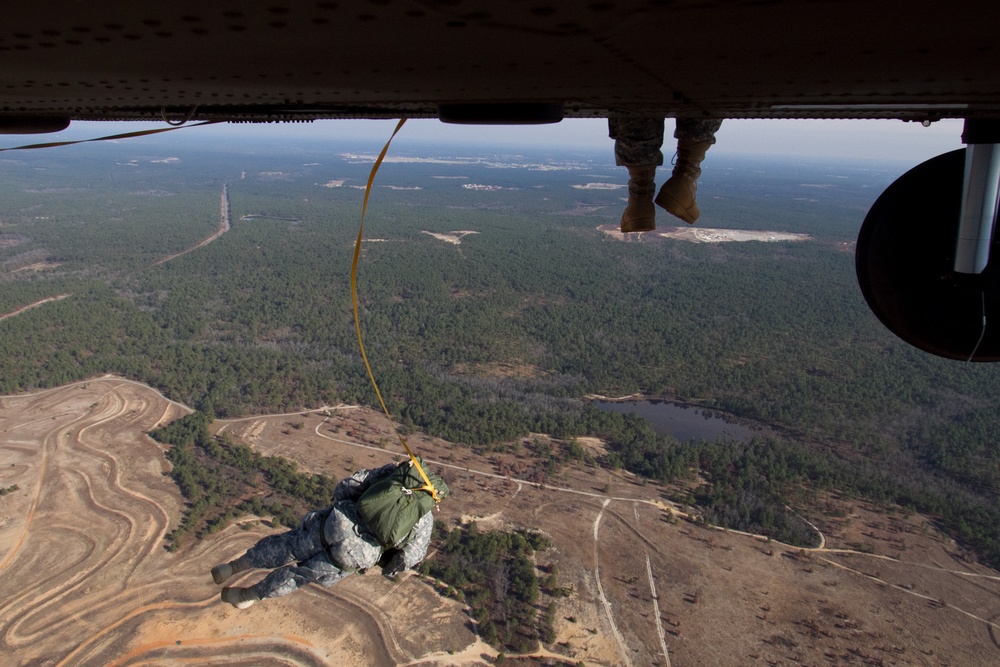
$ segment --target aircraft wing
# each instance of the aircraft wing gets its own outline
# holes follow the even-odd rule
[[[556,120],[550,116],[603,117],[613,113],[762,118],[893,118],[930,121],[941,117],[997,117],[1000,112],[1000,60],[993,0],[944,3],[928,0],[529,0],[427,0],[307,1],[273,0],[140,2],[105,0],[57,0],[9,3],[0,30],[0,129],[30,131],[64,120],[208,120],[262,121],[455,115],[455,120]]]

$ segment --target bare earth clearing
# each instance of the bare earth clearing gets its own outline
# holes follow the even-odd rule
[[[12,270],[11,273],[16,273],[24,271],[30,271],[37,272],[50,269],[58,268],[62,264],[58,262],[45,261],[41,262],[38,262]]]
[[[422,233],[427,234],[442,241],[456,245],[460,244],[463,237],[472,234],[477,234],[480,232],[474,231],[466,231],[455,231],[448,233],[436,233],[428,231],[423,231]]]
[[[440,440],[415,435],[410,442],[445,475],[454,493],[437,518],[449,525],[476,518],[482,528],[531,527],[548,534],[555,548],[538,556],[539,564],[558,563],[560,584],[574,587],[573,596],[557,600],[557,643],[538,651],[539,661],[555,653],[591,665],[994,665],[1000,663],[1000,574],[976,564],[921,516],[880,513],[860,503],[823,495],[804,514],[825,536],[824,548],[803,550],[690,523],[661,499],[664,488],[621,474],[574,464],[541,485],[515,479],[534,462],[514,455],[479,456]],[[147,387],[113,376],[32,394],[0,398],[0,487],[19,489],[0,498],[0,638],[5,664],[123,666],[154,665],[487,665],[496,652],[478,641],[474,624],[459,603],[439,596],[432,583],[412,574],[396,584],[373,573],[349,578],[328,591],[314,587],[240,611],[220,602],[208,570],[274,530],[253,517],[173,554],[163,550],[163,535],[177,524],[182,505],[159,446],[143,433],[186,412]],[[340,406],[310,413],[256,417],[214,424],[262,452],[289,457],[305,469],[337,476],[396,458],[379,443],[392,442],[385,418],[367,409]],[[249,572],[239,582],[255,582],[262,573]],[[602,443],[587,440],[585,446],[598,451]]]
[[[597,228],[609,236],[622,240],[654,239],[659,237],[664,238],[670,238],[698,243],[746,242],[750,241],[765,242],[794,242],[812,240],[808,234],[784,232],[724,229],[696,227],[668,227],[649,232],[623,234],[616,225],[602,225]]]

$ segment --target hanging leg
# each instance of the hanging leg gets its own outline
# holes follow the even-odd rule
[[[670,179],[664,184],[655,200],[656,204],[691,225],[700,217],[700,211],[696,202],[697,182],[701,174],[700,164],[704,159],[707,151],[716,141],[715,134],[721,126],[722,119],[700,119],[678,118],[674,136],[678,140],[677,151],[677,160]]]
[[[269,536],[262,539],[238,559],[213,567],[211,573],[215,582],[220,585],[237,573],[254,568],[272,568],[279,567],[291,562],[307,560],[313,556],[324,551],[321,532],[323,528],[322,524],[327,515],[325,511],[315,511],[305,515],[297,528],[283,533]]]
[[[655,208],[652,201],[655,194],[655,169],[664,162],[661,150],[663,139],[663,117],[643,118],[622,117],[609,119],[609,136],[615,140],[615,157],[617,166],[626,166],[629,172],[628,203],[621,219],[620,228],[623,233],[655,230]]]
[[[250,587],[227,587],[222,590],[221,599],[240,609],[245,609],[258,600],[284,596],[289,594],[310,583],[315,583],[327,588],[353,573],[342,570],[332,563],[324,552],[302,563],[281,567],[271,572],[265,579]]]

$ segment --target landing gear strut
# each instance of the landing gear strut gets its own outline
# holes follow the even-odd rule
[[[1000,121],[967,121],[963,139],[970,148],[947,153],[922,163],[896,180],[873,205],[861,228],[856,251],[856,269],[861,291],[872,310],[885,326],[906,342],[935,355],[965,361],[1000,361],[1000,252],[990,264],[1000,182]]]

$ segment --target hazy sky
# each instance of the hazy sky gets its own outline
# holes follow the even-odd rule
[[[943,120],[925,128],[921,124],[890,120],[726,120],[718,135],[714,153],[801,156],[817,158],[849,158],[883,160],[916,164],[941,153],[961,147],[962,120]],[[432,143],[511,148],[536,146],[573,147],[612,150],[605,119],[567,119],[558,124],[535,126],[461,126],[444,124],[436,120],[410,120],[396,140],[399,145]],[[396,121],[333,120],[302,124],[224,125],[188,129],[173,136],[189,140],[200,135],[231,138],[235,142],[258,136],[284,137],[289,141],[309,141],[319,137],[371,141],[373,150],[380,148],[391,133]],[[0,144],[8,146],[67,138],[93,137],[164,125],[144,123],[79,123],[59,134],[28,137],[0,137]],[[673,120],[667,119],[667,150],[671,142]]]
[[[712,150],[719,153],[808,156],[815,157],[881,159],[918,163],[941,153],[961,147],[962,122],[954,120],[938,122],[926,128],[919,124],[899,121],[831,120],[727,120],[717,136],[717,144]],[[409,121],[396,141],[434,141],[469,144],[571,146],[612,150],[605,120],[568,119],[554,125],[509,127],[456,126],[429,120]],[[395,122],[362,121],[353,132],[384,143]],[[667,119],[667,145],[672,144],[673,119]],[[346,126],[336,129],[336,123],[353,123],[353,121],[331,121],[330,132],[346,131]]]

